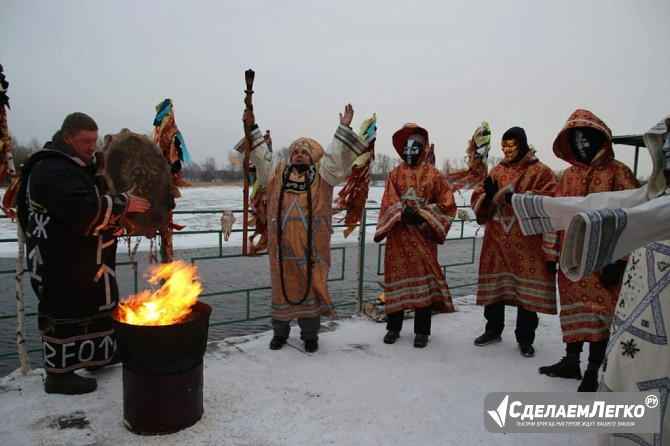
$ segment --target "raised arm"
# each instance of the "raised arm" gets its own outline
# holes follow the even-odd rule
[[[354,115],[354,110],[352,104],[347,104],[344,109],[344,113],[339,114],[340,122],[332,141],[327,148],[323,159],[321,162],[320,174],[331,186],[336,186],[345,177],[356,158],[368,150],[369,146],[363,139],[352,130],[350,126]]]
[[[270,181],[274,175],[276,164],[275,159],[270,151],[264,138],[255,121],[255,116],[252,110],[244,110],[242,118],[245,132],[249,137],[251,146],[250,149],[250,158],[256,169],[259,181],[261,185],[266,186]],[[238,143],[236,148],[241,154],[244,150],[244,143]]]

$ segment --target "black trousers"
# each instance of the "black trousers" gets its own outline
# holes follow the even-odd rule
[[[298,318],[297,321],[301,331],[300,339],[304,341],[311,339],[318,339],[318,335],[320,327],[321,316],[317,316],[312,318]],[[290,321],[281,321],[272,319],[272,324],[274,336],[279,336],[288,339],[291,328]]]
[[[432,306],[421,308],[415,308],[414,329],[414,334],[421,334],[430,335],[431,330]],[[387,322],[386,329],[400,332],[403,325],[404,315],[404,311],[402,311],[387,314]]]
[[[604,339],[603,341],[589,342],[589,353],[588,360],[589,364],[600,366],[603,362],[608,341]],[[578,358],[582,351],[584,342],[580,341],[576,342],[566,343],[566,353],[571,354],[569,353],[575,354]]]
[[[533,344],[535,337],[535,331],[539,323],[537,313],[526,309],[520,305],[517,308],[517,313],[515,335],[518,343],[526,343]],[[484,306],[484,315],[487,321],[485,330],[499,336],[502,334],[505,324],[505,302],[501,301],[496,303]]]

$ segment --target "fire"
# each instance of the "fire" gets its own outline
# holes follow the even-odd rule
[[[135,295],[131,295],[118,305],[115,311],[114,318],[121,322],[133,325],[168,325],[177,324],[184,321],[191,312],[190,307],[195,304],[202,289],[201,283],[197,281],[195,265],[190,265],[180,260],[169,263],[154,266],[149,269],[149,283],[156,285],[163,282],[162,286],[156,291],[147,290]]]

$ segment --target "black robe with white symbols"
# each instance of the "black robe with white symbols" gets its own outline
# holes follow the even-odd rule
[[[43,343],[44,367],[47,371],[62,373],[88,366],[103,365],[109,362],[116,348],[110,314],[118,302],[119,294],[115,275],[117,238],[114,234],[121,232],[120,221],[126,211],[127,194],[101,195],[96,185],[93,166],[88,166],[79,159],[51,149],[45,149],[32,155],[22,172],[22,183],[17,199],[20,222],[25,231],[27,265],[32,287],[38,298],[38,324]]]

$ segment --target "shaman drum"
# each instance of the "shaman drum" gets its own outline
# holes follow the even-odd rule
[[[145,136],[123,129],[120,133],[113,135],[106,135],[104,140],[103,149],[95,154],[97,163],[96,176],[103,193],[110,194],[126,192],[133,189],[133,194],[147,199],[151,204],[150,209],[143,213],[132,213],[125,216],[121,223],[130,235],[142,235],[150,238],[154,237],[157,231],[168,224],[171,212],[175,207],[170,168],[160,149]]]

